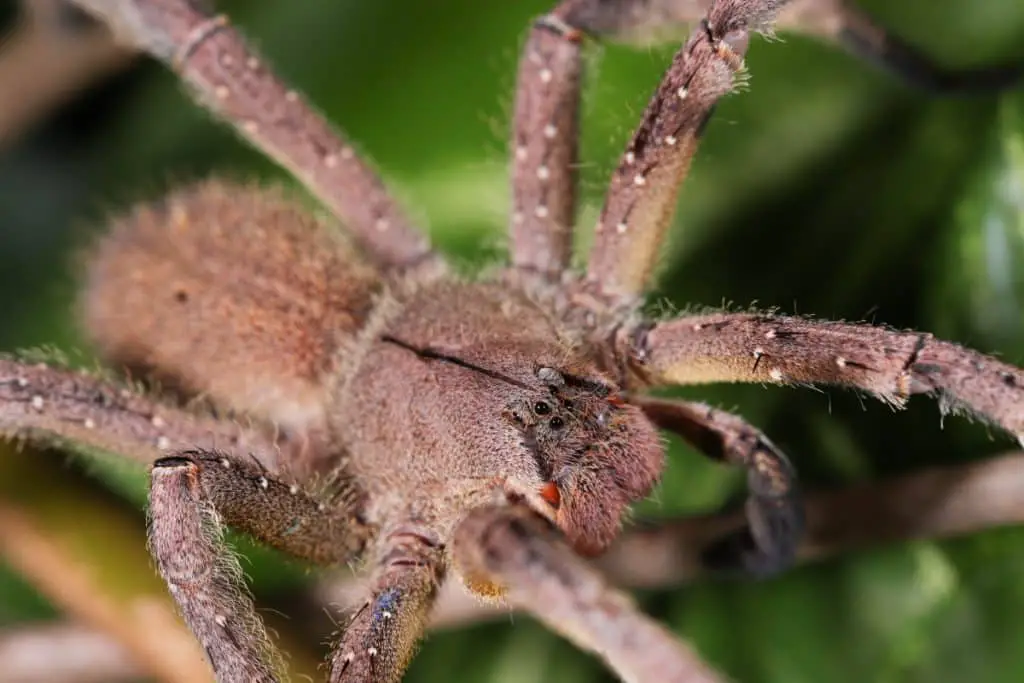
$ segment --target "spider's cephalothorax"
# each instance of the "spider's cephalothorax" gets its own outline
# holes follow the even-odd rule
[[[628,505],[651,492],[664,464],[657,428],[674,431],[710,456],[748,469],[747,524],[707,548],[706,561],[715,567],[770,574],[791,562],[803,524],[793,470],[776,446],[737,416],[694,403],[645,397],[650,386],[714,382],[827,383],[855,387],[899,406],[914,393],[933,394],[1019,437],[1024,431],[1024,372],[928,334],[753,313],[702,314],[658,321],[643,319],[641,302],[680,187],[715,102],[732,89],[752,32],[769,28],[781,9],[788,26],[847,41],[912,79],[937,88],[1003,85],[1017,75],[1005,70],[946,75],[840,2],[820,0],[660,0],[566,0],[530,29],[518,77],[512,152],[511,267],[474,280],[455,277],[348,144],[275,76],[222,17],[212,17],[188,0],[75,0],[110,23],[120,38],[172,65],[203,102],[303,181],[345,225],[353,245],[329,221],[312,217],[277,190],[213,181],[197,184],[129,212],[91,252],[81,309],[85,328],[108,363],[162,387],[166,400],[64,370],[0,359],[0,433],[81,444],[151,464],[151,546],[160,571],[221,682],[279,681],[279,659],[221,539],[224,524],[306,561],[330,565],[362,561],[368,572],[364,599],[332,652],[330,681],[396,681],[409,661],[441,582],[457,576],[479,596],[501,596],[602,657],[627,681],[713,681],[718,676],[602,581],[580,556],[600,552],[615,538]],[[628,38],[697,19],[705,15],[674,59],[613,175],[585,273],[569,273],[575,210],[576,128],[584,35]],[[182,405],[196,396],[219,408],[216,415]]]

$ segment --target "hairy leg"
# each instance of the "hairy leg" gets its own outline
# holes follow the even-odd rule
[[[192,413],[122,385],[100,379],[83,372],[15,360],[0,356],[0,437],[19,439],[36,444],[116,454],[146,465],[171,450],[192,447],[224,450],[237,456],[249,452],[271,470],[298,456],[299,445],[276,439],[259,427],[240,424],[228,419],[220,420]]]
[[[782,31],[806,34],[829,43],[834,43],[856,56],[876,65],[912,85],[938,93],[979,92],[1014,87],[1024,79],[1024,65],[1012,64],[958,70],[945,67],[878,24],[852,0],[793,0],[779,13],[778,28]],[[567,0],[566,21],[587,32],[636,43],[645,43],[683,36],[686,30],[700,20],[711,4],[711,0],[629,0],[614,2],[595,0]]]
[[[936,339],[927,333],[901,332],[866,324],[851,324],[763,314],[732,314],[724,313],[686,317],[637,328],[619,338],[624,347],[623,367],[637,374],[642,383],[683,385],[716,382],[758,382],[778,384],[836,384],[863,390],[893,405],[900,406],[913,394],[936,394],[945,412],[965,412],[1003,428],[1024,442],[1024,371],[953,343]]]
[[[499,585],[511,606],[528,611],[549,627],[583,648],[600,655],[626,683],[710,683],[723,680],[663,627],[643,615],[624,594],[610,587],[588,563],[570,550],[549,524],[524,507],[481,507],[470,513],[456,530],[452,551],[455,563],[467,583]]]
[[[434,604],[443,574],[442,551],[439,544],[419,533],[399,530],[390,534],[380,542],[366,600],[355,612],[333,651],[329,681],[333,683],[394,683],[401,679],[427,626],[430,611]]]
[[[190,458],[173,456],[157,460],[153,467],[150,497],[150,546],[159,572],[166,582],[187,624],[203,647],[219,683],[272,683],[284,679],[284,666],[280,654],[272,644],[265,627],[245,586],[241,567],[223,540],[224,527],[220,522],[216,507],[210,500],[199,480],[201,469]]]
[[[427,261],[436,262],[428,241],[390,195],[373,169],[357,157],[352,146],[297,93],[278,78],[223,15],[213,16],[202,9],[206,4],[185,0],[72,0],[76,5],[106,22],[120,42],[145,52],[172,68],[192,91],[194,99],[228,123],[264,153],[285,167],[342,220],[368,254],[384,267],[409,268]]]
[[[537,20],[531,30],[520,60],[516,90],[513,128],[512,193],[513,202],[510,229],[512,265],[517,269],[556,279],[570,264],[572,253],[572,232],[576,211],[579,111],[582,70],[581,58],[582,34],[559,19],[557,12]]]
[[[219,683],[278,681],[284,672],[280,656],[270,640],[246,588],[238,562],[222,538],[226,526],[249,533],[261,542],[300,558],[319,563],[341,563],[349,560],[361,550],[371,532],[357,520],[359,497],[348,491],[328,503],[318,502],[297,488],[269,476],[253,460],[210,451],[185,451],[159,459],[153,464],[150,497],[150,546],[159,570],[188,625],[204,647]]]
[[[718,100],[733,89],[752,32],[767,29],[784,0],[721,0],[711,5],[706,16],[677,54],[648,106],[613,175],[596,230],[586,276],[600,293],[610,298],[633,299],[645,290],[675,208],[677,195],[696,151],[703,130]]]
[[[796,473],[786,457],[764,434],[736,415],[715,409],[706,404],[634,396],[630,401],[639,406],[658,427],[676,433],[705,455],[718,461],[745,468],[748,474],[749,497],[746,505],[747,527],[729,535],[710,546],[705,553],[705,560],[709,568],[727,570],[739,569],[760,576],[769,575],[788,568],[794,561],[804,528],[803,505],[797,488]]]

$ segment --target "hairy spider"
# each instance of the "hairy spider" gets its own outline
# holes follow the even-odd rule
[[[969,412],[1021,438],[1024,433],[1024,372],[926,333],[754,313],[715,313],[652,321],[641,314],[644,293],[687,169],[716,102],[734,88],[751,33],[769,29],[784,6],[789,26],[845,41],[911,79],[940,89],[1002,86],[1017,76],[1008,69],[947,75],[835,0],[621,0],[566,0],[530,28],[518,76],[513,141],[511,265],[472,280],[454,276],[352,148],[268,69],[223,16],[211,16],[190,0],[75,0],[110,24],[119,38],[171,65],[200,101],[303,181],[345,224],[354,246],[277,190],[214,180],[181,189],[123,215],[92,251],[81,307],[86,330],[109,364],[155,381],[178,399],[201,397],[228,417],[70,371],[0,359],[0,432],[36,441],[82,444],[151,465],[150,539],[157,566],[221,682],[281,680],[281,664],[221,536],[228,526],[295,557],[319,564],[362,562],[368,574],[364,605],[354,613],[330,658],[330,681],[396,681],[407,667],[441,582],[457,576],[474,594],[509,601],[604,660],[627,681],[713,681],[717,675],[598,576],[582,556],[601,553],[617,535],[627,506],[649,494],[664,466],[658,427],[678,433],[710,456],[746,468],[749,476],[748,524],[706,549],[708,565],[765,575],[789,565],[803,524],[794,471],[771,441],[738,417],[701,404],[644,397],[650,387],[717,382],[844,385],[900,406],[913,394],[938,395],[947,409]],[[613,175],[585,273],[568,270],[575,212],[576,133],[584,36],[631,38],[697,20],[697,27],[676,55]]]

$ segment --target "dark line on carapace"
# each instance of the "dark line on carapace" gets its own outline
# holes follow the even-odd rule
[[[383,335],[380,339],[384,342],[393,344],[411,352],[422,358],[450,363],[459,367],[480,373],[492,378],[512,385],[528,391],[532,389],[530,386],[496,371],[479,366],[454,356],[449,355],[427,348],[419,348],[389,335]]]

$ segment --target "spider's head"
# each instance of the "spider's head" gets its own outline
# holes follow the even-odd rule
[[[524,444],[533,452],[544,481],[537,497],[531,497],[532,505],[544,507],[539,512],[555,522],[578,552],[590,555],[604,551],[619,532],[623,515],[630,504],[647,496],[659,478],[663,467],[664,451],[657,431],[638,408],[624,401],[616,388],[595,370],[591,372],[567,371],[545,366],[536,368],[539,391],[510,404],[507,414],[522,431]]]

